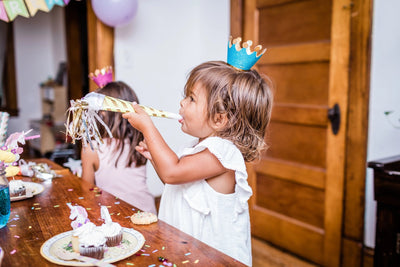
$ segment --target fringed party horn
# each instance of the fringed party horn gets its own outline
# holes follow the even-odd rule
[[[128,112],[134,112],[134,109],[132,103],[127,101],[115,98],[101,94],[92,92],[87,95],[81,100],[87,102],[89,106],[93,107],[94,109],[125,113]],[[149,107],[142,105],[138,105],[150,116],[167,118],[180,120],[182,117],[178,114],[165,111],[159,110]]]
[[[97,113],[100,110],[124,113],[129,112],[135,112],[131,102],[126,101],[101,94],[93,92],[91,92],[81,99],[76,101],[70,100],[71,107],[68,110],[68,116],[66,125],[66,137],[70,136],[73,144],[77,140],[82,140],[83,145],[89,144],[93,149],[92,141],[94,141],[98,144],[102,144],[103,141],[100,135],[100,132],[97,126],[96,120],[104,127],[111,139],[112,137],[111,132],[106,124],[105,124]],[[177,114],[156,109],[140,105],[149,116],[168,118],[180,120],[181,116]]]
[[[75,101],[71,100],[70,102],[71,106],[68,110],[68,116],[66,124],[66,139],[69,135],[72,139],[72,143],[75,143],[75,140],[82,140],[83,145],[89,144],[93,150],[92,140],[101,145],[103,142],[96,120],[104,127],[110,138],[112,138],[112,134],[108,126],[103,121],[97,113],[101,110],[108,111],[125,113],[128,112],[134,112],[134,110],[131,102],[126,101],[101,94],[93,92],[91,92],[81,99]],[[89,78],[92,80],[101,88],[113,81],[112,66],[106,66],[101,69],[97,69],[92,73],[89,74]],[[163,111],[140,105],[150,116],[177,119],[181,119],[180,115],[169,112]]]

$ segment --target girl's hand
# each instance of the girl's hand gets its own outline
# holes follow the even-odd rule
[[[152,157],[148,149],[147,144],[145,139],[144,141],[142,141],[135,147],[136,151],[137,151],[143,156],[149,160],[152,161]]]
[[[149,115],[135,102],[132,103],[133,107],[135,111],[136,112],[123,113],[122,117],[128,120],[128,121],[132,126],[138,130],[143,133],[146,129],[152,125],[153,125],[153,123]]]

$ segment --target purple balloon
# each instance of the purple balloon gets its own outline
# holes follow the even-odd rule
[[[112,27],[119,26],[126,24],[133,19],[136,14],[138,6],[137,0],[92,0],[92,5],[94,12],[100,21],[101,20],[104,24]]]

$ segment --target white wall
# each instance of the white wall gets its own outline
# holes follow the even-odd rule
[[[179,102],[182,98],[184,86],[188,72],[200,63],[210,60],[226,60],[226,47],[229,35],[229,23],[230,13],[229,0],[194,0],[190,1],[180,0],[139,0],[138,11],[135,17],[128,25],[115,28],[115,72],[117,80],[123,80],[133,87],[137,94],[141,103],[152,107],[177,113],[179,109]],[[180,124],[174,120],[154,118],[155,123],[172,149],[176,151],[192,138],[184,134],[180,131]],[[163,186],[149,162],[148,167],[149,189],[155,196],[162,193]]]
[[[29,120],[36,119],[41,119],[42,111],[39,84],[51,77],[55,77],[58,67],[59,62],[66,60],[65,36],[64,15],[62,7],[55,7],[48,13],[39,11],[34,17],[29,18],[17,17],[14,22],[14,32],[15,54],[17,92],[19,112],[19,117],[12,117],[9,121],[8,133],[24,131],[29,130]]]
[[[400,128],[400,84],[399,80],[400,72],[400,17],[398,13],[400,9],[400,1],[396,0],[391,0],[381,1],[375,0],[374,4],[372,42],[372,53],[370,99],[369,117],[368,148],[367,160],[370,161],[400,154],[400,129],[393,127],[392,123],[396,124]],[[373,169],[367,169],[366,192],[365,238],[365,244],[370,247],[375,247],[376,204],[373,193]],[[389,110],[396,111],[389,119],[384,114],[384,112]]]

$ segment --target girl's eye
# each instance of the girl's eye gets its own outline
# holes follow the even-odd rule
[[[191,96],[189,96],[190,101],[193,102],[194,102],[194,98]]]

